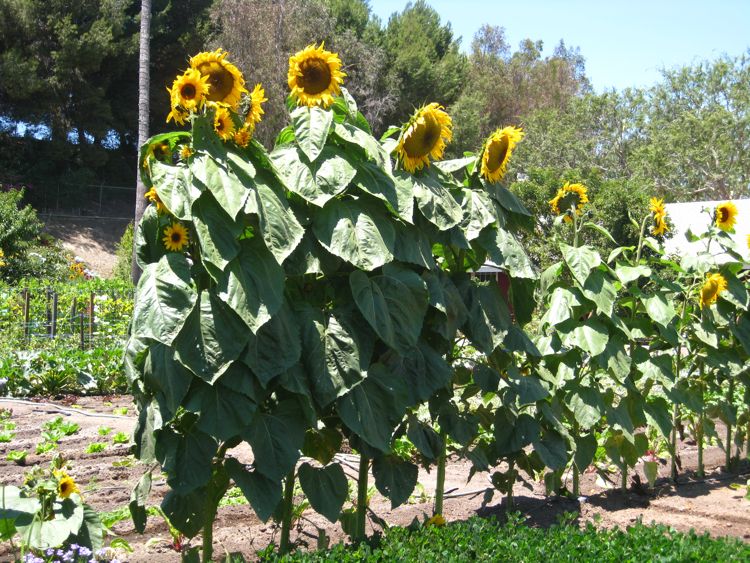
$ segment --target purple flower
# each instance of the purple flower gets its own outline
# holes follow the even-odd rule
[[[78,551],[80,556],[83,557],[88,557],[92,555],[92,551],[88,548],[84,546],[80,546]]]

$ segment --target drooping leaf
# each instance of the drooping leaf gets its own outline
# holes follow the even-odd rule
[[[436,460],[442,454],[444,447],[444,443],[439,434],[428,425],[419,421],[417,418],[413,416],[409,418],[409,423],[407,433],[408,438],[422,455],[429,460]]]
[[[407,406],[408,392],[404,380],[381,364],[372,364],[365,379],[338,400],[336,404],[339,415],[346,426],[369,445],[382,451],[388,451],[392,433],[395,427],[400,421]]]
[[[599,313],[607,317],[611,315],[613,311],[614,304],[617,298],[617,292],[613,283],[607,277],[602,270],[596,269],[591,272],[584,283],[583,290],[584,296],[595,303]]]
[[[246,326],[237,314],[217,296],[205,289],[200,295],[198,304],[188,318],[180,333],[173,343],[177,360],[197,376],[209,383],[213,383],[239,356],[246,344],[249,336]]]
[[[322,245],[330,252],[362,270],[370,271],[392,260],[395,235],[394,228],[381,210],[362,202],[349,199],[338,199],[331,202],[314,217],[313,230]]]
[[[524,278],[533,279],[537,277],[530,259],[521,245],[512,233],[501,227],[486,227],[477,239],[477,243],[485,250],[492,261],[498,266],[506,271],[512,278]]]
[[[146,266],[139,282],[137,290],[138,299],[136,301],[133,313],[137,336],[152,339],[167,345],[171,345],[183,327],[195,305],[197,297],[190,275],[190,267],[184,254],[171,253],[162,257],[158,263]]]
[[[333,112],[316,106],[311,107],[303,106],[299,106],[291,112],[291,120],[297,142],[302,152],[306,155],[310,162],[314,162],[320,154],[324,147],[333,121]]]
[[[214,197],[209,193],[205,193],[194,202],[193,207],[195,233],[201,249],[201,258],[223,272],[227,264],[237,256],[240,250],[238,239],[242,232],[241,227],[236,223],[229,216],[219,205]]]
[[[650,295],[642,294],[639,299],[644,306],[650,318],[662,326],[666,327],[676,315],[675,307],[666,297],[663,293],[655,293]]]
[[[392,353],[384,355],[381,359],[389,369],[407,383],[408,405],[416,405],[426,400],[436,391],[447,386],[451,379],[453,372],[450,365],[446,362],[442,355],[437,352],[425,342],[419,342],[417,346],[409,350],[403,355]]]
[[[293,468],[300,455],[300,451],[304,443],[306,425],[302,417],[297,402],[292,400],[284,400],[268,412],[258,411],[244,435],[252,447],[257,470],[271,480],[279,480]]]
[[[381,494],[390,499],[391,503],[391,510],[407,501],[417,483],[418,471],[417,466],[394,455],[377,456],[373,462],[372,470],[376,487]]]
[[[414,197],[423,216],[441,230],[446,230],[459,224],[463,217],[463,213],[460,205],[438,179],[432,173],[425,173],[412,178],[414,189]]]
[[[153,344],[151,348],[144,372],[144,378],[145,382],[153,392],[157,392],[157,399],[163,398],[162,410],[166,407],[167,420],[171,419],[173,415],[181,405],[183,399],[186,395],[194,377],[192,373],[175,360],[175,354],[173,349],[161,344]]]
[[[169,166],[155,160],[150,165],[151,175],[154,186],[160,199],[169,212],[180,220],[187,221],[192,221],[191,207],[193,203],[200,195],[200,191],[196,189],[190,181],[188,168],[184,166]]]
[[[253,371],[258,377],[262,384],[266,385],[272,378],[282,373],[293,366],[300,358],[301,346],[299,326],[294,316],[287,306],[283,306],[272,318],[259,329],[256,335],[251,335],[246,353],[243,360]]]
[[[565,261],[572,274],[581,286],[584,286],[591,270],[595,268],[602,262],[598,252],[587,246],[584,246],[576,248],[562,243],[560,247]]]
[[[233,458],[229,458],[224,462],[228,475],[240,489],[251,505],[261,521],[266,522],[274,512],[281,501],[282,495],[282,489],[280,480],[266,477],[258,471],[251,471],[245,468],[240,462]]]
[[[217,160],[206,154],[198,153],[194,158],[190,169],[193,175],[194,189],[201,191],[207,190],[211,192],[220,206],[227,214],[231,220],[235,220],[239,212],[243,209],[250,190],[245,186],[234,171],[228,167],[226,161]]]
[[[300,484],[313,509],[334,523],[338,520],[343,505],[348,495],[348,482],[341,465],[334,463],[321,468],[314,467],[307,463],[303,463],[298,470]]]
[[[477,238],[485,227],[494,223],[497,219],[494,206],[488,195],[482,191],[465,188],[460,192],[461,196],[459,202],[463,211],[463,217],[459,226],[466,236],[467,240],[471,241]]]
[[[212,385],[201,383],[194,386],[185,404],[185,408],[199,415],[197,427],[204,432],[221,440],[227,440],[239,435],[250,425],[257,406],[249,397],[235,390],[220,384]]]

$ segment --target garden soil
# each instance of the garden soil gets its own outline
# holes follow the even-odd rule
[[[565,512],[573,512],[577,524],[624,528],[638,521],[663,524],[681,531],[693,530],[715,536],[731,536],[750,541],[750,502],[744,498],[750,467],[745,460],[734,474],[722,472],[724,453],[717,447],[707,447],[705,454],[707,478],[696,479],[697,449],[694,443],[682,441],[680,445],[682,471],[677,486],[667,481],[669,470],[668,460],[662,460],[659,470],[660,478],[654,491],[648,491],[640,465],[627,495],[616,489],[620,476],[613,474],[609,485],[594,473],[584,473],[581,480],[582,498],[546,497],[543,483],[516,484],[514,507],[525,515],[528,525],[545,527],[555,523]],[[131,490],[144,471],[144,465],[117,463],[128,457],[128,445],[112,445],[110,437],[119,431],[131,434],[135,421],[135,410],[129,397],[70,397],[48,402],[19,401],[0,399],[0,408],[12,409],[12,419],[16,424],[16,435],[12,442],[0,444],[0,483],[19,485],[26,468],[5,460],[10,449],[29,451],[25,466],[49,463],[52,454],[34,455],[34,449],[40,438],[42,423],[59,416],[79,424],[80,432],[60,441],[59,450],[72,464],[71,474],[79,485],[85,500],[100,512],[127,508]],[[502,519],[506,511],[506,502],[498,492],[490,499],[488,474],[478,473],[467,483],[470,465],[464,461],[455,460],[447,464],[444,515],[449,522],[477,515]],[[270,543],[279,541],[279,531],[272,522],[262,523],[247,504],[220,507],[214,531],[214,550],[217,557],[227,552],[241,551],[249,560]],[[121,561],[158,563],[180,561],[166,525],[159,517],[149,517],[145,534],[137,535],[129,518],[113,525],[113,532],[127,540],[133,548],[133,553],[118,555]],[[423,520],[431,515],[436,472],[420,469],[419,483],[409,503],[392,510],[389,501],[377,494],[371,501],[371,510],[389,525],[409,525],[414,519]],[[347,540],[338,524],[332,524],[310,509],[305,511],[292,532],[292,538],[300,549],[315,549],[320,528],[334,542]],[[156,471],[149,504],[158,504],[168,490],[164,477]],[[341,455],[337,458],[350,478],[357,475],[357,456]],[[105,451],[92,454],[83,452],[90,442],[110,442]],[[251,462],[251,450],[247,447],[231,450],[243,463]],[[0,545],[0,561],[11,560],[10,545]],[[102,438],[97,431],[102,425],[113,429],[108,437]],[[383,529],[369,520],[368,535]],[[128,414],[113,414],[114,409],[128,407]],[[194,538],[191,545],[200,545],[200,538]]]

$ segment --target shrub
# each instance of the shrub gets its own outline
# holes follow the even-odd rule
[[[133,224],[131,221],[127,226],[116,248],[116,263],[112,275],[113,279],[124,281],[131,281],[131,271],[133,252]]]

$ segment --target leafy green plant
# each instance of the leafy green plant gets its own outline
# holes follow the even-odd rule
[[[112,428],[106,426],[102,426],[97,429],[99,435],[105,437],[103,436],[107,436],[112,432]]]
[[[6,541],[18,536],[22,549],[44,550],[74,543],[92,550],[102,549],[104,540],[104,532],[98,513],[82,501],[77,485],[67,472],[67,466],[60,456],[55,456],[47,470],[37,466],[25,474],[23,487],[18,487],[10,485],[2,486],[0,492],[0,520],[4,522],[1,538]]]
[[[35,453],[38,455],[42,455],[52,450],[57,449],[57,446],[56,442],[43,441],[38,443],[35,447]]]
[[[0,432],[0,443],[7,443],[12,441],[15,436],[15,432],[4,430]]]
[[[112,442],[115,444],[127,444],[130,440],[129,435],[123,432],[117,432],[116,434],[112,436]]]
[[[7,453],[6,458],[8,460],[16,463],[19,465],[23,465],[28,454],[25,450],[11,450]]]
[[[112,410],[113,414],[121,416],[126,416],[130,410],[126,407],[117,407]]]
[[[92,442],[87,445],[84,451],[88,454],[97,453],[104,451],[107,447],[107,443],[101,442]]]
[[[61,415],[51,420],[46,422],[42,426],[43,429],[50,432],[57,432],[61,436],[70,436],[76,434],[80,429],[80,424],[65,420]]]

